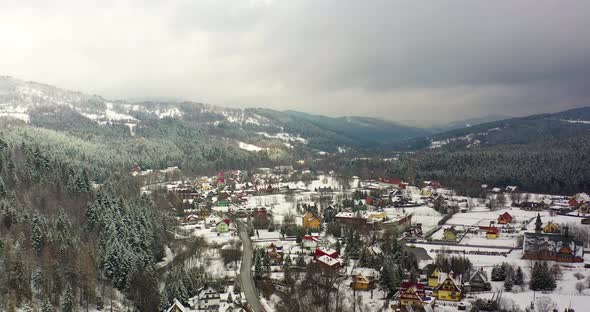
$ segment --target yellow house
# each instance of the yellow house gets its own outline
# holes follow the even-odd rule
[[[368,221],[380,221],[384,220],[387,216],[385,212],[370,212],[367,218]]]
[[[486,233],[486,238],[491,239],[495,239],[500,236],[499,235],[500,232],[498,228],[494,227],[489,227]]]
[[[547,233],[561,233],[560,228],[554,223],[550,221],[543,229],[544,232]]]
[[[432,288],[434,288],[438,286],[438,282],[439,276],[441,272],[439,268],[440,267],[436,267],[433,272],[429,275],[428,280],[428,286]]]
[[[303,221],[303,227],[306,229],[319,229],[321,226],[321,222],[320,218],[311,212],[308,212],[302,217]]]
[[[455,301],[460,301],[462,297],[462,287],[460,283],[460,277],[457,279],[454,278],[454,273],[450,272],[449,274],[445,274],[441,276],[439,286],[434,289],[434,294],[438,300]]]
[[[445,229],[443,233],[443,240],[448,241],[453,241],[453,242],[457,240],[457,236],[458,232],[452,225],[452,227]]]
[[[353,286],[352,284],[353,289],[358,290],[368,290],[369,288],[370,283],[368,279],[363,274],[359,272],[358,274],[353,277]]]
[[[420,192],[421,195],[424,196],[429,197],[433,195],[432,189],[428,187],[427,188],[423,188]]]

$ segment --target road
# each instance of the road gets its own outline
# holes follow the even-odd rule
[[[239,236],[243,244],[243,248],[242,259],[239,278],[240,277],[241,290],[245,295],[247,302],[254,312],[264,312],[266,311],[260,301],[258,295],[254,282],[251,269],[252,265],[253,252],[252,243],[249,237],[247,227],[246,225],[240,222],[239,227]]]

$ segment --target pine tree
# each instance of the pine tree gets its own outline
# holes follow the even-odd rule
[[[62,311],[65,312],[72,312],[74,309],[74,297],[72,289],[70,285],[68,284],[64,290],[63,290],[61,298],[61,303]]]
[[[306,266],[305,260],[303,254],[300,254],[297,259],[297,266],[301,268]]]
[[[271,269],[271,261],[270,256],[268,252],[264,252],[264,250],[261,250],[262,255],[264,272],[266,273],[270,273]]]
[[[5,185],[4,181],[1,176],[0,179],[0,198],[5,198],[7,194],[6,186]]]
[[[513,281],[511,276],[509,276],[505,279],[504,284],[504,289],[507,291],[511,291],[513,287]]]
[[[522,285],[524,282],[524,275],[521,267],[518,267],[514,278],[514,284],[517,285]]]
[[[529,286],[531,290],[552,290],[556,288],[556,283],[554,278],[550,272],[547,263],[545,262],[542,263],[536,262],[533,267],[531,271],[531,278]]]
[[[49,298],[45,298],[45,299],[42,305],[41,310],[43,312],[53,312],[55,311],[53,306],[50,301]]]
[[[262,260],[259,253],[257,251],[255,254],[255,263],[254,278],[257,279],[261,279],[263,275],[264,270],[263,267]]]
[[[33,222],[31,228],[32,234],[31,232],[32,245],[35,251],[39,254],[41,251],[44,245],[44,232],[42,228],[42,221],[40,216],[36,215],[33,218]]]
[[[232,303],[233,301],[233,299],[231,293],[228,293],[227,302],[228,303]]]

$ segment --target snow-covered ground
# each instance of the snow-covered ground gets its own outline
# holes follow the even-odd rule
[[[247,151],[258,152],[263,150],[264,148],[251,144],[246,143],[244,142],[238,141],[238,144],[239,148]]]

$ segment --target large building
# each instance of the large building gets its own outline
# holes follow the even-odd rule
[[[575,240],[570,234],[567,226],[564,227],[562,233],[543,233],[542,221],[539,214],[536,221],[536,228],[534,233],[525,233],[523,244],[523,259],[538,260],[565,262],[584,262],[584,252],[583,243]]]

